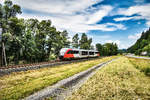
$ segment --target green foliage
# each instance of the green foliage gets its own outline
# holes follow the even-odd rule
[[[150,61],[148,60],[143,59],[129,58],[130,61],[135,67],[136,68],[142,72],[147,76],[150,76]]]
[[[7,51],[6,49],[7,54],[7,58],[9,61],[9,56],[15,56],[13,61],[17,61],[16,64],[17,64],[19,60],[25,60],[29,62],[39,62],[49,60],[49,57],[51,57],[51,54],[56,55],[54,56],[58,55],[58,52],[60,49],[68,45],[68,35],[67,31],[60,32],[56,30],[56,28],[51,26],[51,21],[49,20],[42,20],[41,22],[36,19],[30,19],[26,20],[20,19],[14,18],[16,19],[13,19],[11,24],[10,27],[9,33],[5,34],[3,40],[4,38],[7,42],[6,41],[6,46],[8,45],[9,47]],[[55,52],[56,50],[57,52]],[[17,56],[17,60],[16,58]],[[53,58],[54,60],[54,57]]]
[[[49,20],[45,20],[39,21],[36,19],[30,19],[26,20],[22,19],[18,19],[16,16],[17,14],[21,14],[21,7],[12,3],[13,2],[9,0],[5,0],[4,4],[0,4],[0,26],[2,29],[2,40],[4,40],[0,42],[0,45],[3,41],[5,45],[6,58],[9,64],[10,63],[14,62],[13,63],[17,64],[20,62],[18,61],[37,62],[45,61],[51,59],[56,59],[58,55],[61,48],[70,46],[70,44],[68,40],[69,39],[67,30],[62,32],[58,31],[57,31],[55,27],[51,26],[51,21]]]
[[[142,54],[140,53],[144,51],[148,52],[149,57],[150,55],[150,29],[145,32],[142,32],[142,35],[141,36],[134,45],[129,48],[128,47],[128,52],[133,53],[137,54],[135,55],[139,55]]]
[[[96,43],[96,47],[99,52],[101,56],[106,56],[117,55],[118,51],[118,47],[117,44],[111,43],[107,43],[103,45],[102,46],[99,42],[97,45]]]
[[[73,38],[72,39],[72,46],[75,48],[79,48],[79,38],[78,34],[75,34]]]
[[[79,35],[77,34],[74,35],[72,39],[72,47],[74,48],[87,49],[88,50],[93,49],[95,48],[91,45],[92,41],[92,38],[89,38],[88,40],[88,36],[84,33],[82,33],[81,39],[79,39]]]
[[[92,38],[88,39],[87,35],[84,33],[83,33],[81,37],[81,40],[79,41],[80,49],[90,49],[91,48]]]
[[[119,48],[118,53],[122,55],[122,54],[126,54],[127,52],[127,50],[125,49],[120,49]]]
[[[12,1],[9,0],[5,0],[4,4],[2,5],[1,3],[0,8],[0,17],[1,25],[0,23],[2,30],[2,40],[0,44],[5,44],[6,51],[5,49],[1,49],[4,56],[4,60],[6,57],[6,55],[11,55],[9,54],[13,51],[15,51],[11,54],[15,56],[15,61],[17,64],[19,53],[18,53],[19,51],[21,46],[21,42],[19,37],[21,33],[20,30],[21,32],[21,27],[17,18],[16,17],[17,14],[21,14],[21,10],[20,6],[16,5],[13,4]],[[7,64],[5,60],[5,65]],[[4,48],[4,47],[5,46],[1,47]],[[8,56],[7,59],[9,58]],[[3,63],[3,58],[2,61]]]

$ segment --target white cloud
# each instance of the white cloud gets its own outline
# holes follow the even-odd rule
[[[135,3],[142,3],[146,0],[135,0]]]
[[[21,18],[27,18],[25,19],[32,18],[36,18],[40,20],[47,19],[48,19],[52,20],[52,24],[59,30],[67,30],[71,32],[86,32],[90,30],[95,30],[110,31],[114,31],[118,29],[122,30],[126,29],[124,25],[120,24],[107,23],[101,24],[95,24],[98,22],[102,20],[105,16],[109,15],[109,14],[113,8],[112,6],[108,5],[102,5],[95,8],[91,6],[93,5],[104,0],[36,0],[36,3],[35,0],[15,0],[15,3],[20,4],[23,9],[27,9],[34,12],[30,13],[27,12],[27,11],[21,15],[17,16]],[[35,13],[35,11],[41,12],[39,13]]]
[[[129,34],[128,39],[132,39],[136,40],[141,37],[141,33],[137,33],[139,34],[130,35]]]
[[[140,5],[132,6],[127,9],[123,8],[124,9],[120,9],[118,13],[121,14],[125,15],[129,15],[129,16],[134,14],[138,14],[142,16],[149,17],[150,11],[149,13],[150,5],[150,4],[143,4],[145,5]]]
[[[86,15],[67,15],[56,17],[50,16],[40,15],[23,14],[18,16],[18,17],[22,18],[27,18],[25,19],[32,18],[36,18],[40,20],[47,19],[48,19],[52,20],[52,24],[58,28],[60,30],[64,30],[64,29],[74,32],[86,32],[90,30],[95,30],[110,31],[114,31],[118,29],[124,30],[125,29],[126,29],[124,25],[120,24],[107,23],[103,24],[87,24],[87,22],[88,20],[86,19],[90,19],[90,16]]]
[[[134,17],[126,17],[114,18],[115,21],[125,21],[133,19],[134,19],[138,18],[136,16]]]
[[[33,0],[15,0],[14,2],[20,5],[24,8],[33,10],[42,12],[51,13],[67,14],[71,14],[75,12],[82,11],[92,5],[98,2],[100,2],[103,0],[35,0],[37,1]]]
[[[140,5],[132,6],[126,9],[127,8],[122,8],[118,10],[117,14],[129,16],[136,14],[140,15],[139,16],[131,17],[126,17],[115,19],[113,20],[120,21],[134,19],[146,19],[149,23],[150,19],[150,4],[142,4],[144,5]],[[148,23],[147,25],[149,25]]]
[[[129,44],[127,43],[128,44],[124,43],[123,43],[119,40],[106,40],[105,43],[116,43],[119,49],[125,49],[129,47]]]
[[[147,21],[146,23],[149,28],[150,26],[150,21]]]
[[[107,14],[108,16],[108,13],[114,8],[111,6],[101,6],[98,11],[97,11],[93,14],[89,16],[89,19],[87,23],[90,24],[92,24],[98,22],[99,20],[103,20],[101,19],[106,16]]]
[[[138,22],[138,24],[141,24],[141,22]]]
[[[118,40],[106,40],[105,43],[116,43],[119,49],[126,49],[132,45],[130,44],[126,41],[126,42]]]
[[[106,23],[106,25],[114,27],[118,28],[116,29],[126,30],[126,27],[124,25],[120,24],[108,23]]]

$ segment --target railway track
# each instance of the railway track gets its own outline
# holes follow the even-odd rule
[[[28,64],[20,65],[10,66],[4,67],[0,67],[0,76],[7,75],[13,72],[16,72],[25,71],[38,69],[48,67],[54,67],[52,66],[67,64],[77,62],[87,61],[90,60],[102,58],[103,57],[97,57],[99,58],[94,58],[82,59],[76,60],[66,61],[62,61],[58,60],[47,62],[38,63]]]
[[[40,65],[52,63],[56,62],[60,62],[60,60],[52,60],[54,61],[42,62],[38,63],[24,64],[16,65],[12,65],[4,66],[0,67],[0,69],[4,69],[15,68],[25,67],[32,66]]]

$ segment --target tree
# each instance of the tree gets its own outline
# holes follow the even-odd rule
[[[15,17],[10,17],[8,21],[9,21],[8,26],[9,26],[7,30],[7,33],[4,34],[3,37],[5,41],[6,53],[8,57],[7,56],[7,61],[8,61],[10,56],[12,56],[15,58],[13,59],[16,64],[18,64],[19,59],[20,55],[21,48],[23,47],[22,41],[23,37],[22,39],[23,31],[21,30],[24,30],[24,21],[23,19],[19,19]]]
[[[47,36],[51,23],[47,22],[49,21],[43,20],[40,22],[39,23],[37,27],[37,32],[35,36],[35,38],[36,44],[39,52],[39,56],[38,54],[37,59],[39,59],[39,61],[43,61],[46,60],[47,56],[47,50],[46,52],[47,48],[46,45],[47,47]]]
[[[91,37],[88,41],[88,48],[90,49],[94,49],[91,44],[92,44],[92,39]]]
[[[87,35],[84,33],[83,33],[81,37],[81,40],[79,42],[81,50],[82,49],[90,49],[91,48],[92,38],[88,39]]]
[[[2,23],[2,5],[0,3],[0,66],[2,66],[2,27],[1,29]]]
[[[25,26],[24,30],[22,30],[24,34],[23,34],[22,38],[23,48],[21,50],[23,60],[25,60],[29,62],[38,62],[38,58],[37,58],[40,51],[38,50],[36,41],[34,40],[36,39],[35,36],[37,32],[37,27],[39,23],[39,21],[35,19],[29,19],[25,21],[24,22],[24,26]]]
[[[129,51],[127,52],[134,53],[137,55],[140,55],[141,53],[142,52],[146,50],[146,51],[150,51],[144,48],[146,47],[147,48],[150,43],[150,27],[146,32],[142,32],[142,34],[140,38],[136,41],[136,43],[127,49]]]
[[[92,46],[91,44],[90,49],[90,50],[94,50],[95,49],[93,44]]]
[[[68,47],[69,49],[70,45],[70,41],[67,39],[69,39],[67,30],[63,30],[65,31],[61,32],[62,39],[63,41],[64,47]]]
[[[65,48],[69,47],[68,48],[70,47],[70,43],[68,39],[69,39],[68,34],[68,33],[65,29],[63,32],[57,31],[57,35],[55,36],[57,36],[57,40],[54,47],[55,47],[54,50],[56,55],[58,56],[60,49],[65,47]]]
[[[54,43],[55,43],[58,41],[57,38],[56,34],[57,36],[57,31],[55,27],[50,27],[49,29],[47,43],[47,57],[51,56],[49,55],[52,54],[52,49],[54,45]]]
[[[79,38],[78,34],[75,34],[72,39],[72,46],[75,48],[79,48]]]
[[[103,55],[103,46],[99,43],[97,43],[96,46],[97,51],[99,51],[100,55]]]
[[[118,53],[118,47],[116,43],[113,45],[113,55],[119,54]]]
[[[5,0],[4,5],[0,5],[0,18],[1,22],[2,34],[2,42],[1,40],[2,52],[1,50],[2,54],[1,56],[2,60],[2,65],[8,66],[7,65],[6,57],[5,44],[6,40],[4,38],[3,40],[3,35],[5,35],[7,33],[9,21],[8,22],[9,18],[14,17],[18,14],[22,13],[21,12],[21,10],[20,6],[14,4],[14,6],[12,2],[13,1],[7,0]]]

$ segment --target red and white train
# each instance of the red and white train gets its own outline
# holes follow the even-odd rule
[[[74,59],[83,58],[96,57],[100,56],[99,52],[95,50],[91,50],[77,49],[66,48],[62,48],[59,53],[59,59]]]

